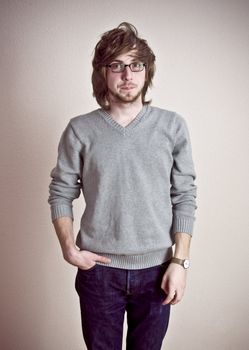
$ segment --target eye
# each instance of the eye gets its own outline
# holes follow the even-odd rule
[[[115,62],[117,63],[113,63],[110,65],[112,70],[118,71],[123,69],[123,64],[121,63]]]
[[[135,68],[141,68],[143,64],[140,62],[135,62],[131,64],[133,65],[132,66]]]
[[[141,62],[134,62],[131,64],[131,68],[133,72],[139,72],[143,70],[144,68],[144,64]]]

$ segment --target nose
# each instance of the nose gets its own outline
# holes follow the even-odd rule
[[[127,81],[132,79],[132,72],[129,66],[126,66],[124,72],[123,70],[123,74],[122,76],[124,80],[128,80]]]

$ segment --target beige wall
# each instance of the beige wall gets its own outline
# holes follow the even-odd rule
[[[178,350],[221,350],[248,349],[248,296],[249,292],[248,271],[249,220],[248,205],[248,125],[249,58],[248,37],[249,1],[161,1],[58,1],[20,1],[6,0],[0,2],[1,70],[1,129],[1,233],[0,237],[1,261],[1,350],[83,350],[78,301],[74,288],[75,269],[63,261],[50,219],[49,207],[47,203],[49,174],[55,163],[59,138],[70,117],[90,111],[97,106],[91,95],[90,77],[92,52],[100,34],[125,20],[135,24],[142,36],[147,38],[157,56],[157,72],[152,92],[153,105],[177,111],[186,118],[192,139],[193,153],[198,179],[198,208],[192,250],[192,266],[188,276],[188,284],[184,300],[172,309],[171,322],[163,349]],[[82,196],[75,204],[75,232],[77,229],[84,202]]]

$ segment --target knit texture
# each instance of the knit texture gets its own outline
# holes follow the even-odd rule
[[[91,251],[111,258],[112,262],[109,266],[132,269],[151,267],[162,263],[171,257],[175,232],[184,232],[193,235],[193,226],[195,218],[197,188],[195,184],[196,175],[193,164],[190,137],[185,119],[177,113],[151,106],[145,105],[133,121],[125,127],[116,122],[104,109],[98,109],[90,113],[72,118],[66,127],[59,142],[57,164],[51,172],[51,182],[49,188],[50,193],[48,201],[51,207],[51,214],[52,220],[66,215],[73,219],[72,201],[79,197],[82,190],[86,204],[76,242],[79,248]]]

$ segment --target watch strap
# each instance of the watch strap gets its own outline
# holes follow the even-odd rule
[[[181,259],[174,257],[172,257],[171,260],[172,263],[175,263],[180,265],[186,269],[189,268],[189,260],[187,259]]]

